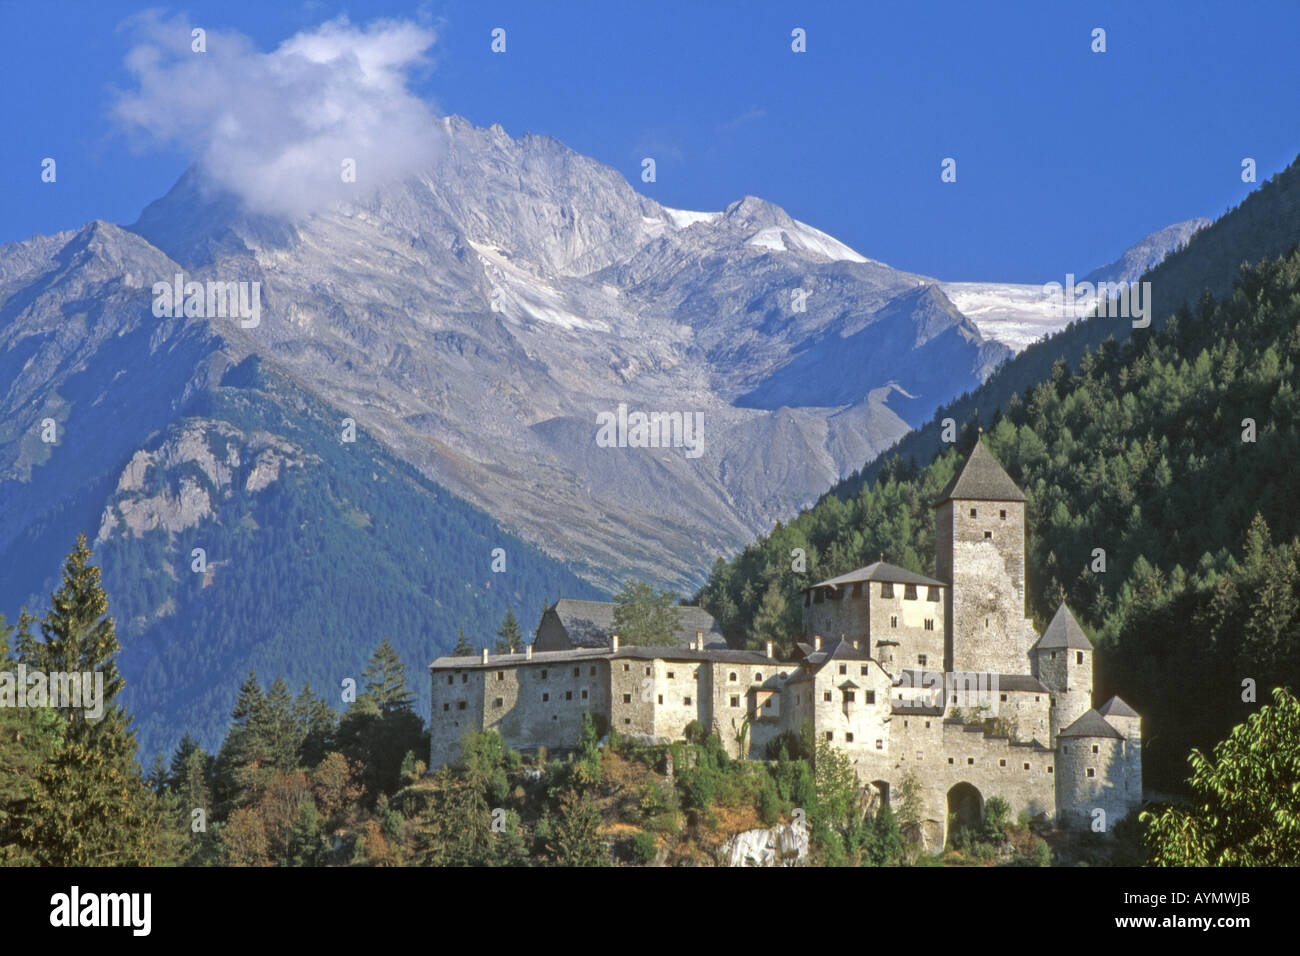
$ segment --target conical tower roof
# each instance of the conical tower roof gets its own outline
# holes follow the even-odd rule
[[[940,495],[937,504],[950,500],[971,500],[1025,502],[1027,498],[980,439],[975,445],[958,474]]]
[[[1034,645],[1033,650],[1062,649],[1093,650],[1093,646],[1083,630],[1066,605],[1062,602],[1044,633]]]

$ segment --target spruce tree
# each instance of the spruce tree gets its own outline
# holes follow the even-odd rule
[[[458,635],[458,640],[452,651],[452,656],[474,656],[474,648],[464,636],[463,625],[459,628]]]
[[[508,605],[507,613],[497,633],[497,639],[494,645],[494,653],[499,654],[517,653],[522,651],[523,641],[522,633],[518,622],[513,612],[512,606]]]

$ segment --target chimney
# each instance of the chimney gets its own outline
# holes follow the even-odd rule
[[[483,664],[487,664],[489,661],[489,652],[488,648],[484,647],[481,652],[481,659]]]
[[[773,652],[774,646],[773,641],[769,640],[766,643],[766,655],[769,659],[773,657]]]
[[[696,631],[696,650],[702,651],[704,648],[703,631]]]
[[[613,634],[610,640],[610,650],[616,653],[619,649],[619,635]]]
[[[532,643],[524,645],[525,659],[528,660],[532,660],[533,652],[533,647]]]
[[[820,651],[821,647],[821,635],[814,635],[814,651]]]

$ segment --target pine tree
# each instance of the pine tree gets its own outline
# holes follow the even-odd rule
[[[497,633],[497,639],[494,645],[494,653],[499,654],[518,653],[522,651],[523,639],[519,624],[509,604],[507,612]]]
[[[452,651],[452,656],[474,656],[474,648],[464,636],[463,625],[459,628],[458,635],[458,640]]]
[[[300,765],[306,768],[314,768],[333,747],[338,727],[338,716],[321,697],[313,693],[309,683],[304,685],[294,706],[294,713],[299,726],[301,741],[299,756]]]
[[[405,669],[400,657],[386,637],[374,652],[363,674],[366,684],[364,693],[373,700],[381,712],[386,714],[396,711],[410,711],[413,707],[415,696],[407,687]]]
[[[33,777],[30,796],[14,826],[31,859],[42,865],[140,865],[152,860],[162,825],[156,797],[147,789],[136,756],[136,740],[116,699],[123,685],[115,660],[119,647],[98,568],[90,563],[91,553],[82,534],[64,564],[61,585],[51,598],[51,609],[41,623],[42,643],[30,638],[30,616],[23,612],[19,627],[24,662],[31,669],[47,672],[92,673],[102,680],[101,715],[97,717],[86,706],[51,709],[61,725],[50,756],[39,765]]]

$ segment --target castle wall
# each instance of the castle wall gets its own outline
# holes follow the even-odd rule
[[[1052,705],[1050,717],[1050,731],[1053,741],[1059,733],[1092,708],[1093,674],[1093,652],[1068,648],[1055,648],[1035,651],[1034,658],[1036,676],[1051,689]]]
[[[803,612],[803,634],[808,639],[820,634],[826,642],[842,637],[852,642],[865,642],[867,638],[867,602],[866,593],[867,581],[835,589],[821,588],[805,593],[806,602]]]
[[[892,597],[884,597],[881,582],[867,582],[870,592],[867,617],[868,625],[869,650],[893,675],[904,669],[923,667],[939,669],[943,666],[947,588],[936,588],[938,601],[929,600],[930,587],[922,585],[915,586],[914,597],[909,599],[906,585],[894,583]]]

